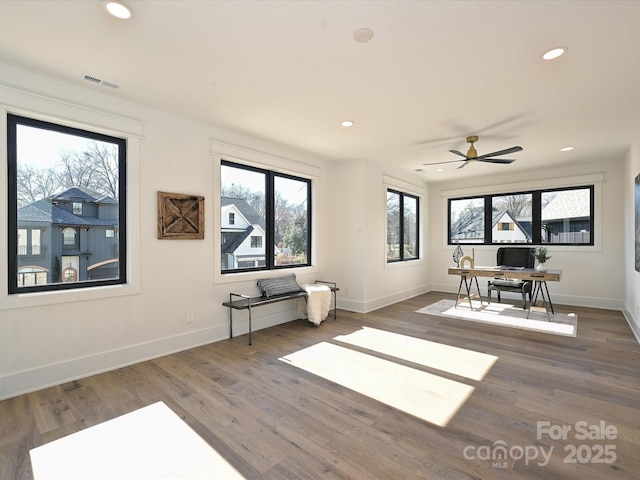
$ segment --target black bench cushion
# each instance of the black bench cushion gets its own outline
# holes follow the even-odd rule
[[[297,283],[295,274],[287,275],[288,276],[262,279],[258,279],[257,284],[258,288],[263,296],[270,297],[290,293],[304,291]]]

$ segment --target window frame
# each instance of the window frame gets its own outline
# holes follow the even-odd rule
[[[448,197],[446,213],[447,217],[447,234],[446,240],[448,246],[465,245],[477,246],[482,245],[492,246],[501,245],[507,245],[520,246],[524,245],[541,246],[594,247],[596,242],[595,221],[595,201],[596,191],[594,183],[580,185],[562,186],[509,192],[502,191],[495,193],[454,197]],[[590,237],[589,242],[575,243],[542,242],[542,195],[546,193],[575,190],[585,190],[589,190],[589,215]],[[492,212],[494,198],[512,195],[532,195],[531,230],[531,242],[524,243],[502,243],[493,241],[492,222],[491,214],[487,216],[486,212]],[[451,205],[453,201],[482,199],[484,207],[484,238],[482,242],[452,242],[451,237],[452,220],[451,215]]]
[[[7,169],[8,176],[7,189],[7,203],[8,207],[7,224],[7,291],[9,295],[18,295],[71,290],[81,291],[97,287],[120,285],[128,284],[128,237],[127,233],[128,191],[127,187],[128,161],[128,136],[123,134],[118,136],[101,133],[85,125],[81,128],[68,125],[62,122],[47,121],[36,118],[6,111]],[[17,143],[17,131],[19,125],[62,133],[117,145],[118,153],[118,221],[119,226],[118,251],[119,277],[112,279],[79,281],[71,283],[60,282],[29,286],[18,286],[18,275],[17,235],[18,230],[17,175],[18,160]]]
[[[218,271],[222,277],[253,272],[263,272],[311,267],[313,255],[312,235],[313,217],[312,199],[313,195],[313,184],[310,178],[287,173],[274,169],[267,169],[251,165],[235,160],[229,160],[224,157],[220,157],[220,169],[224,166],[265,174],[265,235],[263,244],[265,251],[265,265],[246,268],[224,269],[220,259]],[[275,243],[275,178],[282,178],[296,180],[307,184],[307,229],[306,236],[307,247],[306,263],[275,265],[275,254],[267,247]],[[222,186],[220,182],[218,198],[222,198]],[[219,247],[217,257],[221,253]]]
[[[394,264],[413,261],[420,260],[420,196],[405,192],[395,188],[387,187],[385,194],[391,193],[399,195],[399,217],[398,221],[399,229],[399,239],[400,253],[399,258],[389,259],[385,249],[386,264]],[[414,256],[409,258],[404,258],[404,245],[405,235],[404,206],[405,196],[414,199],[416,204],[415,220],[415,231],[416,235],[415,244],[416,251]],[[385,210],[385,245],[388,237],[388,220],[387,216],[388,210]]]

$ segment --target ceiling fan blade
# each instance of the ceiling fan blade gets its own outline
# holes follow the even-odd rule
[[[468,160],[461,159],[459,160],[454,160],[438,162],[422,164],[425,165],[434,165],[451,163],[458,162],[465,162]]]
[[[519,146],[515,146],[510,148],[490,153],[475,157],[477,159],[484,159],[490,157],[503,155],[518,152],[523,150],[523,148]]]
[[[515,161],[515,159],[506,159],[486,158],[480,158],[480,157],[475,160],[482,162],[492,163],[501,164],[509,164]]]
[[[456,168],[459,169],[464,168],[466,166],[471,162],[469,159],[468,161],[464,161],[464,163],[458,167]]]
[[[471,158],[457,150],[449,150],[450,152],[460,156],[463,157],[468,160],[469,158]]]

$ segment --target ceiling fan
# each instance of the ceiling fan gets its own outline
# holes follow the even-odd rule
[[[448,150],[452,153],[465,158],[462,160],[454,160],[424,164],[425,165],[433,165],[457,162],[465,162],[457,168],[462,168],[469,164],[470,162],[475,161],[500,164],[509,164],[515,161],[514,159],[491,158],[494,157],[522,151],[524,149],[520,146],[516,146],[506,149],[478,156],[477,152],[473,144],[478,141],[478,136],[467,136],[466,141],[471,144],[471,145],[466,155],[457,150]]]

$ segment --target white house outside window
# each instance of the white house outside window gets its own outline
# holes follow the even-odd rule
[[[221,273],[225,274],[245,270],[263,270],[298,267],[310,265],[311,253],[311,180],[264,169],[256,168],[224,160],[221,163],[221,242]]]

